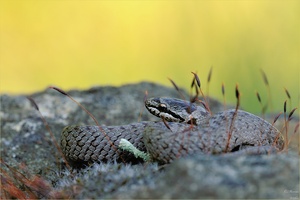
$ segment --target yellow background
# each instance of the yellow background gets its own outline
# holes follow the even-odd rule
[[[192,77],[191,71],[197,71],[202,83],[204,92],[206,92],[206,80],[209,69],[213,65],[213,72],[209,91],[210,95],[221,99],[221,83],[225,84],[227,102],[235,102],[234,87],[237,82],[242,96],[242,107],[257,112],[261,109],[255,94],[256,89],[260,94],[264,103],[267,101],[267,90],[261,77],[260,69],[264,70],[267,75],[271,88],[273,105],[275,110],[282,110],[283,101],[287,98],[284,91],[285,86],[291,94],[293,107],[299,106],[299,36],[300,4],[298,0],[266,1],[14,1],[0,1],[0,79],[0,93],[25,94],[41,90],[50,85],[54,85],[66,90],[77,88],[82,89],[98,85],[118,85],[146,80],[172,86],[166,77],[172,78],[179,86],[189,89]]]

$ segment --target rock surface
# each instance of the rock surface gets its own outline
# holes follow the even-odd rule
[[[51,137],[39,115],[24,95],[14,96],[0,95],[1,107],[0,115],[1,121],[1,144],[0,149],[2,162],[1,167],[5,172],[10,173],[5,164],[22,172],[30,179],[34,175],[38,175],[49,184],[50,192],[44,193],[38,190],[34,190],[38,197],[49,198],[117,198],[121,199],[150,198],[253,198],[275,198],[298,199],[299,195],[299,157],[298,153],[264,156],[242,156],[236,157],[224,155],[216,156],[192,156],[178,160],[167,166],[158,166],[154,163],[134,165],[118,163],[110,164],[95,164],[84,169],[77,169],[70,173],[64,164],[59,153],[51,139]],[[174,89],[151,83],[143,82],[142,83],[117,87],[97,87],[82,91],[73,90],[68,92],[72,97],[84,105],[98,120],[100,124],[111,125],[118,125],[145,120],[158,120],[154,116],[148,114],[143,105],[145,90],[149,92],[149,97],[158,96],[166,96],[180,98],[178,92]],[[93,120],[77,105],[65,96],[53,90],[48,90],[30,95],[35,101],[50,127],[57,141],[59,141],[60,133],[64,126],[72,124],[94,124]],[[222,105],[212,100],[210,106],[215,111],[222,109]],[[1,181],[2,185],[7,183],[2,172]],[[13,197],[6,193],[1,190],[1,196]],[[17,181],[16,185],[26,191],[21,183]],[[25,164],[25,168],[20,169],[21,162]]]
[[[267,199],[299,199],[299,161],[296,156],[276,155],[250,156],[241,156],[237,157],[224,155],[218,156],[203,156],[197,155],[179,160],[166,167],[164,173],[154,178],[154,185],[143,186],[138,189],[124,193],[124,192],[110,196],[113,198],[126,199],[134,199],[151,198],[156,199],[160,198],[167,199],[182,199],[186,198],[191,199],[197,199],[201,198],[208,199]]]

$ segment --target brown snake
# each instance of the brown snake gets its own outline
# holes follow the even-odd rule
[[[262,118],[241,110],[228,110],[220,112],[212,116],[202,107],[184,100],[169,98],[152,98],[145,101],[145,105],[149,112],[169,122],[152,122],[148,121],[119,126],[80,126],[74,125],[65,127],[61,135],[61,144],[62,150],[67,159],[75,163],[94,162],[106,162],[119,161],[134,162],[138,160],[130,153],[118,148],[119,143],[122,138],[126,139],[139,149],[148,152],[153,160],[162,163],[168,163],[182,156],[195,153],[204,154],[238,153],[243,154],[259,154],[282,150],[284,142],[280,132],[273,126]]]

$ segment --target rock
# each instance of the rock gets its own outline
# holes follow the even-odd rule
[[[277,198],[284,199],[299,199],[299,160],[297,155],[288,155],[283,154],[279,155],[245,156],[233,156],[221,155],[217,156],[201,155],[197,155],[186,158],[180,159],[164,169],[164,173],[154,178],[153,185],[143,186],[136,190],[110,196],[111,198],[128,199],[138,199],[147,198],[156,199],[160,198],[167,199],[186,199],[243,199],[245,198],[250,199],[273,199]]]
[[[154,163],[149,163],[134,165],[120,163],[104,164],[95,164],[84,169],[75,169],[70,173],[66,167],[39,113],[33,107],[24,95],[15,96],[0,95],[1,109],[0,113],[1,123],[1,168],[4,172],[1,177],[2,189],[0,195],[3,196],[3,190],[7,192],[7,198],[17,197],[8,192],[6,186],[10,179],[15,179],[13,183],[24,191],[29,196],[28,186],[35,192],[37,198],[126,198],[130,199],[139,198],[273,198],[292,198],[299,197],[299,166],[297,154],[286,155],[256,156],[241,156],[237,157],[223,156],[193,156],[176,161],[167,166],[158,166]],[[158,120],[146,111],[143,104],[145,90],[149,92],[149,97],[160,96],[166,96],[180,98],[178,92],[174,89],[151,83],[143,82],[138,84],[126,85],[119,87],[95,87],[84,91],[73,90],[68,92],[72,97],[82,104],[93,114],[100,124],[111,125],[118,125],[145,120]],[[60,133],[64,126],[74,124],[95,124],[91,118],[77,105],[64,95],[56,91],[48,89],[48,90],[31,95],[48,124],[57,142],[60,138]],[[29,186],[12,175],[17,173],[11,169],[15,169],[32,181],[37,174],[41,179],[38,185],[44,185],[44,189]],[[214,112],[223,108],[222,104],[210,99],[210,106]],[[188,97],[185,91],[181,92]]]
[[[75,177],[71,177],[69,173],[64,173],[62,178],[58,183],[57,188],[63,191],[64,194],[71,194],[71,198],[82,199],[101,199],[106,198],[111,199],[117,197],[111,195],[118,195],[120,199],[128,198],[129,194],[128,191],[136,191],[141,188],[154,187],[155,183],[153,178],[162,173],[159,169],[159,167],[154,163],[142,165],[130,165],[121,163],[107,164],[100,164],[96,163],[90,167],[82,169],[76,173]],[[79,188],[77,192],[72,191],[75,185]]]

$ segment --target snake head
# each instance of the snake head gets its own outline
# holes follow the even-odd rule
[[[192,124],[197,125],[202,118],[206,118],[206,117],[209,113],[202,107],[188,101],[186,101],[174,98],[170,98],[164,97],[166,98],[150,98],[145,101],[145,106],[150,113],[160,118],[162,118],[170,122],[184,122]]]

